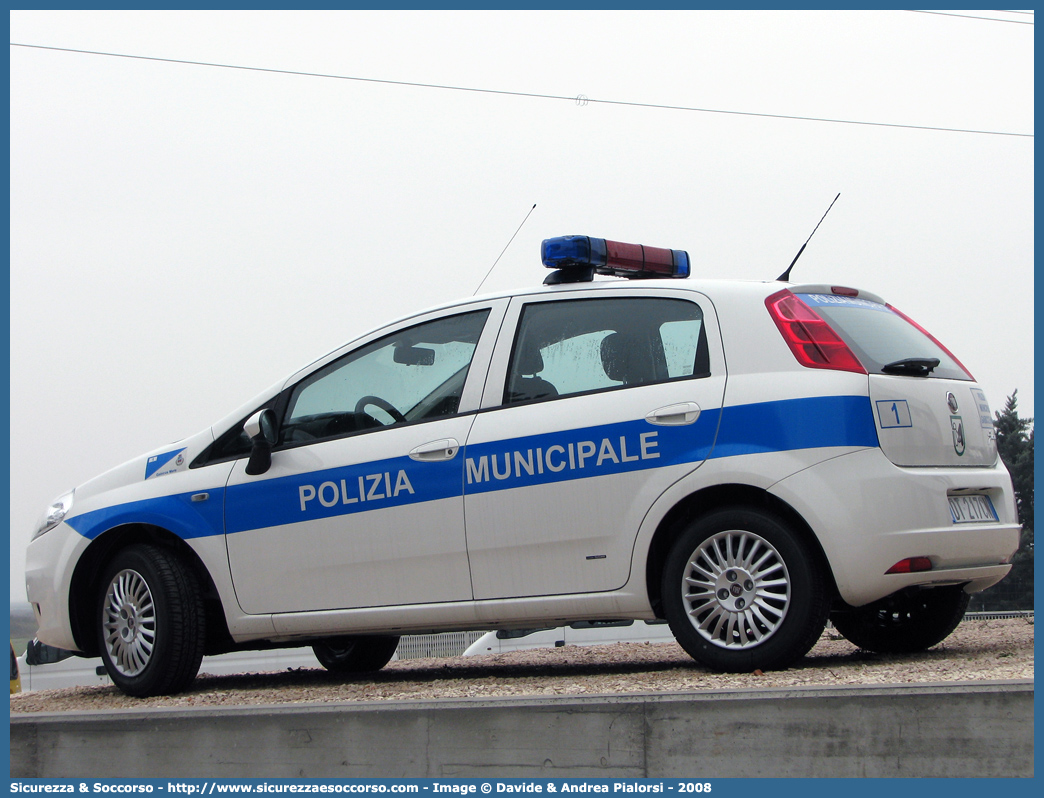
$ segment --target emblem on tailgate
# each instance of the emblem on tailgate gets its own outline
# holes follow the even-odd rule
[[[965,453],[966,443],[962,417],[953,415],[951,418],[951,426],[953,437],[954,448],[957,455],[961,456]]]

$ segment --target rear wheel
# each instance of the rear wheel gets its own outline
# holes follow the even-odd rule
[[[202,659],[205,642],[204,607],[196,574],[173,554],[151,545],[137,544],[117,553],[104,571],[96,605],[98,645],[105,668],[115,684],[126,694],[139,697],[177,693],[184,689],[196,676]]]
[[[773,515],[743,508],[719,510],[692,523],[676,541],[668,556],[662,583],[663,604],[668,621],[679,644],[697,661],[717,671],[744,672],[785,668],[809,651],[823,631],[829,609],[825,580],[808,545],[785,522]]]
[[[352,636],[332,638],[313,645],[313,650],[320,663],[330,672],[345,675],[376,671],[384,667],[393,657],[399,642],[399,636]]]
[[[866,650],[882,653],[905,653],[922,651],[940,642],[952,633],[965,614],[970,598],[960,585],[927,589],[915,588],[897,593],[855,610],[834,612],[830,618],[838,632],[855,645]]]

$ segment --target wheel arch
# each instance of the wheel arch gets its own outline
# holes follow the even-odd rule
[[[787,503],[762,488],[744,484],[733,483],[713,486],[692,493],[677,502],[661,520],[650,542],[645,563],[645,581],[650,603],[658,618],[665,618],[661,597],[661,578],[671,546],[687,525],[698,518],[725,507],[759,509],[779,517],[790,525],[809,545],[816,559],[816,565],[823,571],[833,600],[839,595],[829,561],[817,536],[801,515]]]
[[[80,557],[72,577],[69,594],[69,615],[72,632],[79,651],[88,656],[99,656],[94,629],[94,607],[105,565],[119,551],[129,546],[140,543],[151,544],[174,554],[190,567],[198,578],[204,601],[207,654],[220,653],[229,649],[232,643],[220,597],[208,570],[198,555],[184,540],[168,530],[155,525],[140,523],[127,523],[112,528],[97,537]]]

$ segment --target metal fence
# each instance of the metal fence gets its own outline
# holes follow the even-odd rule
[[[407,635],[402,637],[396,650],[396,658],[401,660],[419,658],[450,657],[460,656],[470,645],[484,635],[485,631],[469,631],[419,635]]]
[[[981,621],[1014,618],[1026,618],[1032,622],[1034,618],[1034,610],[1021,610],[1019,611],[998,611],[994,612],[986,611],[978,611],[966,613],[963,620],[979,620]]]
[[[396,652],[396,658],[401,659],[454,657],[462,655],[467,647],[480,638],[486,632],[478,631],[402,636]],[[967,612],[963,621],[982,621],[1015,618],[1025,618],[1032,622],[1034,618],[1034,610],[1001,611],[993,612],[985,611]],[[827,628],[833,628],[829,622]]]

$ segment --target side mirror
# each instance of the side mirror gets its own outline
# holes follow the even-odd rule
[[[274,412],[269,408],[263,408],[248,418],[244,425],[244,431],[253,443],[248,463],[245,470],[246,474],[252,476],[266,473],[271,465],[271,450],[277,439],[276,422]]]

